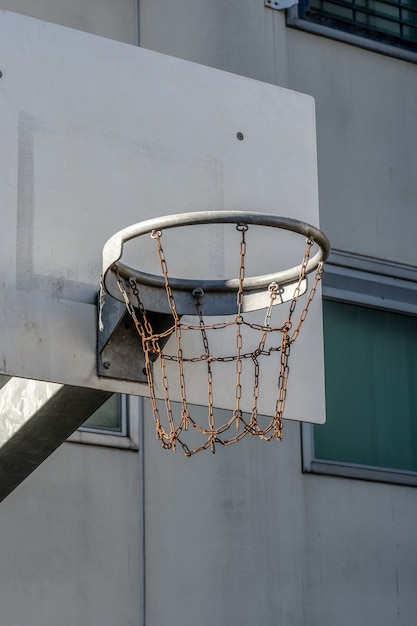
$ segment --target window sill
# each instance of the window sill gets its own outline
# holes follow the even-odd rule
[[[307,473],[352,479],[386,483],[417,487],[417,473],[408,471],[362,465],[350,463],[330,461],[314,458],[314,440],[313,425],[304,423],[301,426],[302,448],[302,467],[303,473]]]
[[[126,450],[138,450],[138,446],[136,442],[128,436],[108,434],[97,433],[90,431],[76,431],[67,439],[67,443],[74,443],[84,445],[91,445],[105,447],[116,448]]]
[[[415,52],[356,35],[327,26],[299,18],[298,15],[298,7],[294,6],[287,10],[287,26],[306,32],[338,41],[374,52],[382,54],[408,62],[417,63],[417,53]]]

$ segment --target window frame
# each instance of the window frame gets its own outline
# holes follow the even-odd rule
[[[128,405],[129,403],[128,396],[121,394],[113,394],[112,399],[115,395],[119,397],[119,406],[121,426],[120,430],[112,429],[113,428],[99,427],[91,426],[86,423],[79,427],[79,430],[86,432],[100,433],[107,435],[113,435],[117,437],[123,437],[127,436],[128,428],[127,429]]]
[[[68,443],[73,443],[91,445],[115,448],[137,451],[139,448],[139,425],[143,412],[142,406],[143,398],[136,396],[121,395],[121,404],[122,430],[117,432],[110,430],[94,428],[90,428],[82,426],[71,435],[67,440]]]
[[[403,314],[417,316],[417,268],[410,266],[378,259],[374,259],[341,251],[333,251],[327,264],[323,278],[323,298],[355,305],[360,305]],[[302,469],[304,473],[310,473],[412,486],[417,486],[417,472],[328,460],[316,458],[314,452],[314,428],[313,424],[301,423]]]
[[[339,30],[336,26],[325,25],[317,22],[311,21],[299,16],[299,8],[297,3],[295,5],[286,10],[286,23],[288,27],[351,45],[413,63],[417,63],[417,51],[415,52],[399,45],[395,45],[379,40],[370,38],[363,35],[356,34],[343,30]]]

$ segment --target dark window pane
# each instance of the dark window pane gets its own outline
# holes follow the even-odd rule
[[[83,425],[83,427],[90,429],[106,430],[114,432],[122,432],[122,422],[121,399],[120,394],[113,394]]]
[[[413,0],[300,0],[299,7],[299,13],[301,18],[320,23],[335,28],[395,45],[412,49],[417,49],[417,3]]]
[[[416,383],[417,361],[417,318],[359,306],[329,301],[324,301],[327,424],[315,427],[315,457],[321,459],[413,471],[417,471],[417,387]]]

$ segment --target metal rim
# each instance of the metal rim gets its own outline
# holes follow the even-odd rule
[[[123,254],[123,245],[133,239],[151,233],[153,231],[192,225],[221,223],[250,224],[286,230],[296,233],[311,239],[317,244],[319,250],[309,261],[306,268],[306,276],[314,271],[318,266],[320,262],[325,262],[330,253],[330,244],[325,234],[317,228],[307,223],[295,219],[268,214],[236,211],[203,211],[165,216],[141,222],[126,228],[118,232],[107,241],[103,249],[103,282],[107,292],[118,299],[117,291],[109,284],[109,270],[116,266],[120,276],[127,279],[134,278],[138,283],[161,289],[165,289],[165,282],[163,276],[146,273],[123,264],[120,260]],[[283,286],[298,280],[301,264],[275,273],[245,278],[244,287],[246,291],[253,291],[268,287],[273,281]],[[204,280],[198,281],[198,286],[206,292],[228,292],[235,291],[238,286],[238,278],[222,280]],[[188,291],[196,288],[196,279],[187,279],[175,277],[170,277],[170,285],[173,290]]]

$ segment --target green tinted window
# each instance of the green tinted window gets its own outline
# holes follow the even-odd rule
[[[120,394],[113,394],[83,425],[83,427],[90,429],[111,431],[116,432],[122,432],[122,421],[121,398]]]
[[[315,427],[315,457],[319,459],[413,471],[417,471],[417,318],[410,316],[332,301],[324,301],[324,318],[327,424]]]

